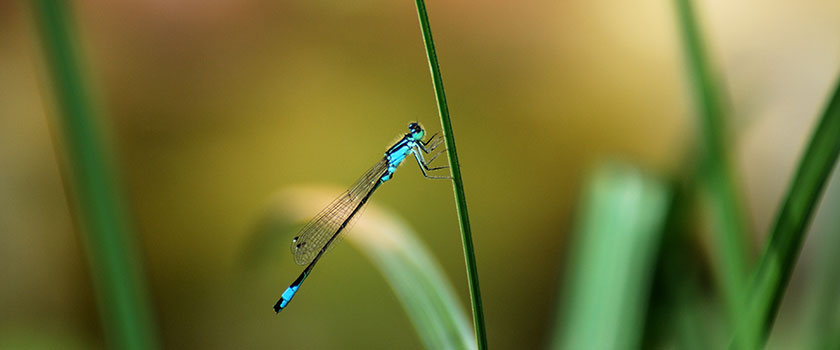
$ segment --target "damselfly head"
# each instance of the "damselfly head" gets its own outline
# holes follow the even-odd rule
[[[410,135],[411,135],[414,140],[421,140],[424,136],[425,132],[421,126],[416,122],[411,122],[408,127]]]

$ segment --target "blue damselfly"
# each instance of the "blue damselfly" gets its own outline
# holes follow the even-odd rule
[[[335,200],[304,226],[292,242],[291,249],[297,264],[307,266],[299,276],[284,292],[274,307],[276,313],[287,306],[322,255],[328,250],[368,200],[374,191],[383,183],[392,179],[397,168],[409,154],[414,156],[424,176],[430,179],[452,179],[446,176],[430,176],[427,171],[446,169],[447,166],[430,168],[429,164],[443,152],[439,152],[426,162],[423,154],[429,154],[442,142],[442,138],[436,138],[436,133],[423,142],[425,131],[418,123],[410,123],[408,127],[409,132],[385,152],[384,158],[377,163],[369,170],[348,190]]]

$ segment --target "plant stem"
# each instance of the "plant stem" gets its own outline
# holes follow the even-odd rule
[[[840,153],[840,83],[839,81],[827,106],[806,149],[777,217],[770,236],[753,279],[746,322],[746,334],[739,335],[765,342],[776,316],[784,291],[791,276],[814,210]]]
[[[722,89],[720,83],[716,80],[704,46],[696,16],[690,0],[675,0],[685,53],[686,63],[692,84],[696,108],[700,123],[703,151],[703,157],[701,182],[708,196],[709,202],[707,207],[711,210],[713,223],[711,227],[716,268],[724,296],[724,300],[731,321],[736,324],[742,298],[747,285],[747,256],[746,231],[734,174],[728,154],[725,129],[726,109],[722,100]]]
[[[448,157],[453,180],[453,185],[457,211],[459,220],[470,292],[477,348],[482,350],[487,348],[486,334],[482,302],[480,292],[478,272],[468,214],[462,177],[447,103],[441,74],[424,0],[415,0],[420,24],[435,91],[442,129],[448,153]]]
[[[56,100],[59,127],[67,158],[68,182],[73,186],[67,191],[78,216],[77,223],[80,227],[89,266],[97,294],[102,323],[109,347],[121,349],[152,349],[158,346],[152,314],[141,274],[136,250],[113,173],[106,156],[106,146],[98,130],[92,101],[83,76],[77,55],[74,29],[68,2],[59,0],[40,0],[34,2],[33,7]]]

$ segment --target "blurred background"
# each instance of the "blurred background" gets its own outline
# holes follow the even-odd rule
[[[413,120],[421,122],[430,133],[441,129],[414,3],[376,0],[348,3],[336,1],[95,1],[73,2],[80,52],[118,173],[147,284],[155,333],[166,348],[420,348],[424,346],[387,282],[353,244],[342,245],[327,255],[289,308],[276,316],[269,308],[300,271],[284,243],[260,265],[240,263],[271,196],[284,189],[315,185],[346,187],[372,165]],[[563,325],[564,301],[581,268],[569,263],[578,253],[573,232],[585,232],[587,193],[603,161],[621,163],[666,188],[657,201],[663,208],[682,200],[689,209],[680,224],[691,233],[682,245],[668,245],[665,223],[640,271],[649,282],[640,299],[637,346],[676,347],[680,336],[667,315],[685,312],[667,296],[672,285],[688,285],[698,322],[695,331],[713,345],[727,344],[721,298],[710,260],[714,255],[704,208],[675,190],[697,170],[699,129],[673,1],[537,1],[429,2],[428,7],[451,111],[472,222],[490,347],[501,349],[550,347]],[[0,299],[0,347],[99,348],[108,346],[70,190],[55,104],[32,9],[25,1],[4,1],[0,3]],[[753,267],[800,156],[840,72],[840,2],[827,0],[785,2],[708,0],[695,3],[707,47],[727,93],[730,154],[746,218],[748,255]],[[469,298],[460,237],[450,182],[426,180],[409,162],[371,201],[407,222],[440,265],[468,316]],[[840,194],[836,168],[809,232],[767,347],[787,348],[810,344],[819,283],[832,265],[823,257],[838,253]],[[677,250],[692,259],[692,283],[668,278],[666,252]]]

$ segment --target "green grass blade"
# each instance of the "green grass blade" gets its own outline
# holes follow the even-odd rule
[[[569,272],[564,299],[565,315],[557,322],[558,328],[555,332],[551,348],[560,349],[620,349],[640,347],[644,326],[646,307],[656,259],[668,210],[669,189],[661,182],[645,175],[635,169],[613,165],[601,168],[595,173],[586,189],[575,235],[570,249]]]
[[[702,297],[701,272],[703,258],[694,243],[691,216],[696,193],[692,187],[692,181],[681,180],[669,183],[671,190],[671,204],[668,209],[668,217],[664,228],[654,285],[655,301],[649,310],[646,321],[645,338],[642,348],[667,348],[674,347],[678,349],[695,350],[709,349],[722,346],[723,340],[717,342],[710,327],[703,319],[703,311],[707,309]]]
[[[485,325],[482,302],[480,292],[478,271],[468,214],[462,177],[447,103],[439,64],[435,49],[427,11],[423,0],[415,0],[421,29],[429,63],[438,106],[442,129],[448,153],[448,157],[453,180],[454,193],[462,237],[473,315],[474,326],[476,334],[476,341],[479,349],[487,349]]]
[[[727,147],[725,122],[727,118],[727,110],[722,99],[724,95],[722,86],[716,79],[709,57],[704,46],[700,29],[691,0],[676,0],[677,15],[682,37],[685,57],[701,131],[703,157],[701,183],[708,200],[705,207],[710,210],[713,222],[711,226],[712,236],[712,252],[714,259],[716,274],[723,291],[725,304],[733,324],[741,306],[741,301],[747,286],[748,255],[747,238],[739,194]]]
[[[114,171],[108,161],[106,152],[107,146],[99,132],[94,110],[77,55],[77,51],[69,5],[66,1],[40,0],[35,2],[33,7],[55,96],[61,135],[68,162],[68,179],[72,189],[69,193],[77,213],[89,265],[95,283],[103,325],[110,347],[121,349],[149,349],[157,347],[157,341],[151,308],[142,276],[138,254],[115,179]]]
[[[744,332],[740,334],[738,339],[757,339],[760,344],[765,341],[775,319],[783,294],[791,275],[814,210],[840,152],[840,82],[836,87],[800,161],[798,168],[776,219],[753,280]]]
[[[433,349],[473,349],[475,345],[467,317],[459,303],[452,286],[446,278],[440,266],[426,247],[408,225],[399,216],[371,203],[346,236],[346,240],[366,255],[381,272],[399,299],[426,348]],[[256,259],[264,260],[280,251],[286,251],[297,224],[304,222],[321,209],[323,204],[331,201],[339,189],[333,191],[308,188],[284,190],[276,196],[268,210],[268,214],[262,221],[247,247],[244,258],[252,262]],[[267,301],[266,312],[271,302]]]
[[[815,237],[811,239],[818,239],[817,255],[812,276],[808,279],[812,281],[809,293],[806,297],[807,329],[803,335],[803,344],[809,344],[811,349],[817,350],[824,349],[840,349],[840,296],[840,274],[836,273],[836,267],[840,265],[840,255],[836,252],[840,244],[840,223],[834,213],[840,211],[840,172],[835,170],[833,177],[829,182],[829,189],[823,202],[815,219],[813,233],[822,230],[821,237]]]

